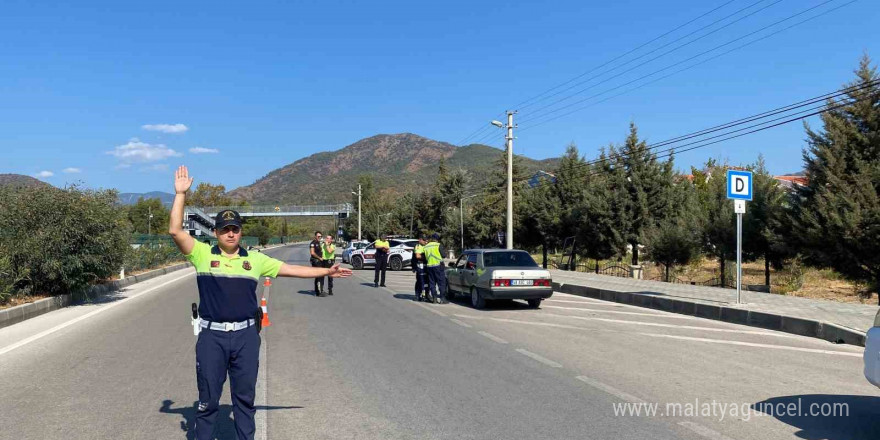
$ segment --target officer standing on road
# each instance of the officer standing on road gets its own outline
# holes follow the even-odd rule
[[[390,244],[387,240],[387,234],[382,234],[380,239],[378,239],[373,243],[376,250],[375,255],[375,266],[374,287],[385,287],[385,281]],[[380,280],[380,272],[381,274],[381,283]]]
[[[448,300],[446,299],[447,283],[445,269],[443,265],[442,251],[439,242],[440,236],[436,232],[431,236],[431,240],[424,246],[423,250],[426,261],[429,282],[430,294],[435,304],[447,304]],[[435,294],[435,288],[437,289]]]
[[[238,440],[253,440],[255,435],[254,405],[261,340],[258,327],[260,310],[256,295],[259,276],[313,278],[326,276],[335,277],[349,277],[352,271],[335,265],[330,268],[314,268],[290,265],[259,252],[249,253],[240,246],[242,225],[240,215],[231,209],[217,213],[214,229],[218,242],[215,246],[195,241],[188,231],[183,229],[185,196],[193,181],[184,165],[177,169],[174,182],[175,196],[170,215],[169,232],[177,246],[196,269],[200,303],[198,308],[200,331],[196,345],[196,365],[198,400],[194,437],[198,440],[213,440],[213,430],[224,382],[229,375],[235,428]]]
[[[332,234],[327,234],[324,241],[321,246],[323,263],[323,267],[327,268],[332,267],[335,262],[336,257],[335,254],[335,246],[332,241]],[[327,276],[327,281],[328,295],[333,295],[333,282],[332,277]]]
[[[322,236],[320,232],[316,231],[314,240],[310,242],[309,248],[310,252],[310,265],[313,267],[324,267],[324,261],[322,251]],[[324,277],[317,277],[314,281],[315,296],[324,296],[323,287]]]
[[[419,235],[418,243],[414,248],[413,255],[411,263],[412,271],[416,274],[414,290],[416,301],[422,302],[423,294],[426,301],[432,301],[429,295],[428,283],[426,269],[426,261],[424,255],[424,245],[427,243],[425,235]]]

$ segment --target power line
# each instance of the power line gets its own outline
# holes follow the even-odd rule
[[[754,35],[789,20],[809,12],[837,0],[827,0],[822,3],[806,9],[783,19],[695,55],[635,79],[569,104],[527,119],[520,123],[525,123],[544,117],[587,101],[613,91],[627,86],[695,59],[719,49]],[[763,40],[849,5],[859,0],[852,0],[846,3],[784,28],[709,58],[703,60],[653,81],[642,85],[632,90],[682,72]],[[589,87],[591,88],[627,73],[627,71],[606,79]],[[582,107],[561,116],[567,115],[588,107]],[[556,117],[546,121],[541,121],[540,125],[556,119]],[[572,95],[574,96],[590,88],[586,88]],[[636,68],[646,64],[642,63]],[[534,123],[531,127],[538,125]]]
[[[584,81],[581,81],[536,102],[540,102],[541,100],[548,99],[605,75],[673,44],[740,13],[766,0],[759,0],[733,13],[679,38],[605,71],[592,76]],[[633,69],[643,66],[692,44],[752,16],[781,2],[783,0],[777,0],[772,3],[735,20],[705,34],[676,47],[644,62],[634,67]],[[565,101],[598,85],[628,73],[630,71],[626,71],[558,100],[532,111],[539,112],[556,104]],[[533,104],[517,108],[521,110]]]

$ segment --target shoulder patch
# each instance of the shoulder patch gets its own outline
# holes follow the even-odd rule
[[[216,260],[212,260],[214,261],[211,261],[211,265],[209,265],[213,268],[219,267],[220,265],[220,261]]]
[[[249,261],[248,262],[247,260],[243,262],[242,266],[244,270],[248,270],[248,271],[252,269],[252,267]]]

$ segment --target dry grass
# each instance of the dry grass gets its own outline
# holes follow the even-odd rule
[[[840,274],[830,269],[819,269],[803,266],[795,260],[779,271],[771,270],[771,293],[849,303],[866,303],[875,304],[877,300],[867,295],[863,286],[844,279]],[[713,279],[719,279],[720,269],[717,260],[703,259],[685,267],[675,268],[673,276],[682,282],[694,282],[701,284]],[[743,285],[764,285],[765,279],[763,259],[743,264]],[[644,275],[644,279],[664,280],[665,273],[662,265],[646,263]],[[726,269],[728,273],[728,285],[735,285],[735,262],[728,262]],[[542,263],[542,258],[540,254],[533,256],[537,262]],[[593,268],[596,262],[589,260],[588,266]],[[628,257],[620,264],[628,266]],[[600,261],[600,265],[612,263],[611,261]],[[557,256],[550,256],[549,260],[556,260]]]

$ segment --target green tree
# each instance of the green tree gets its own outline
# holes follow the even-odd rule
[[[700,210],[703,216],[702,227],[703,250],[705,254],[712,256],[719,261],[720,275],[722,282],[727,283],[726,261],[735,258],[736,252],[736,229],[734,208],[731,200],[727,199],[726,184],[726,176],[727,166],[718,166],[714,160],[709,160],[703,170],[699,170],[692,168],[692,172],[699,202]]]
[[[140,197],[135,204],[128,207],[127,212],[127,216],[131,226],[132,232],[143,234],[156,234],[166,230],[169,222],[169,211],[158,198],[145,199]],[[149,218],[152,214],[152,219]]]
[[[747,209],[743,221],[743,261],[754,261],[762,257],[765,263],[765,285],[770,286],[770,267],[781,269],[784,261],[788,254],[788,247],[786,243],[786,231],[790,229],[790,224],[787,211],[788,197],[784,189],[780,187],[777,181],[766,169],[763,157],[759,156],[757,162],[749,167],[753,174],[753,200],[747,203]]]
[[[0,188],[0,246],[7,261],[8,279],[14,280],[13,289],[19,293],[36,293],[53,295],[80,292],[94,282],[108,278],[119,270],[125,257],[130,232],[125,209],[116,205],[117,195],[115,190],[86,190],[72,186],[65,189],[39,187],[18,189]]]
[[[637,126],[631,122],[630,131],[622,148],[618,151],[611,150],[617,162],[616,166],[624,171],[626,179],[623,183],[626,189],[627,196],[625,199],[623,225],[626,242],[632,246],[632,265],[639,265],[639,245],[646,241],[646,231],[658,225],[660,221],[671,215],[673,209],[670,205],[669,193],[673,183],[673,161],[671,157],[665,161],[658,161],[656,154],[651,151],[644,140],[639,140]]]
[[[866,54],[855,72],[857,79],[848,85],[861,87],[849,91],[844,102],[829,101],[821,117],[824,128],[816,131],[805,125],[808,146],[803,153],[807,183],[800,189],[795,208],[795,225],[800,247],[810,263],[834,269],[849,279],[866,283],[871,292],[877,292],[880,287],[880,183],[880,89],[877,71]]]
[[[663,265],[665,270],[665,281],[669,282],[675,266],[687,265],[692,261],[699,257],[702,243],[701,236],[701,226],[702,220],[696,192],[694,186],[683,177],[679,177],[675,186],[671,192],[672,200],[676,208],[672,215],[665,216],[658,223],[650,228],[647,237],[646,250],[652,260]]]
[[[498,246],[496,233],[501,232],[506,232],[507,216],[507,149],[499,155],[492,169],[487,183],[482,192],[482,197],[478,197],[474,204],[474,213],[472,222],[473,239],[475,243],[484,246]],[[519,156],[513,155],[513,182],[514,206],[527,186],[525,169]],[[518,218],[514,214],[514,229],[517,229]],[[516,205],[513,212],[516,213]]]
[[[227,195],[225,186],[221,184],[216,185],[205,182],[200,182],[193,193],[186,197],[187,204],[191,206],[203,207],[216,206],[235,206],[232,198]]]

